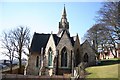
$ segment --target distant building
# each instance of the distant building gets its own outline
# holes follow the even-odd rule
[[[64,7],[64,8],[61,20],[59,23],[59,30],[57,34],[52,34],[54,33],[48,34],[44,34],[34,33],[31,45],[31,49],[30,51],[31,53],[29,57],[28,63],[26,69],[26,74],[31,75],[61,75],[71,73],[75,66],[76,68],[81,62],[85,62],[89,65],[87,66],[94,65],[95,63],[95,52],[91,46],[90,45],[88,41],[86,41],[82,44],[80,45],[79,37],[78,34],[75,36],[70,36],[69,27],[69,23],[66,16],[67,16],[65,6]]]
[[[111,51],[110,48],[109,50],[105,50],[102,52],[100,52],[100,59],[105,59],[114,58],[115,53],[115,49],[112,49],[112,53]],[[117,53],[117,57],[120,58],[120,43],[119,44],[118,42],[116,51]]]

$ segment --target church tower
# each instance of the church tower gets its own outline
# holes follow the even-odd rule
[[[59,23],[59,28],[58,35],[62,34],[64,32],[62,31],[67,31],[68,34],[69,32],[69,22],[67,20],[67,16],[65,6],[64,4],[64,7],[61,20]]]

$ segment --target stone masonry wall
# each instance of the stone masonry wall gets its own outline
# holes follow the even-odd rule
[[[95,65],[95,53],[93,49],[92,49],[88,43],[84,43],[86,44],[83,44],[81,48],[82,50],[82,61],[84,57],[85,52],[86,53],[88,54],[88,66]]]
[[[39,63],[39,67],[36,67],[36,60],[38,55],[39,57],[39,61],[40,61],[40,53],[32,53],[29,58],[28,63],[28,65],[26,69],[26,74],[29,75],[39,75],[39,72],[40,62]]]
[[[55,68],[54,64],[54,60],[56,55],[56,47],[54,41],[52,33],[51,35],[46,46],[45,53],[45,59],[46,63],[47,64],[43,65],[49,68],[48,63],[48,54],[49,48],[51,48],[53,52],[52,57],[52,64],[51,69],[46,70],[48,71],[48,75],[50,75],[50,76],[54,73],[56,72],[53,72],[53,68]]]
[[[66,47],[67,51],[67,68],[71,68],[71,60],[72,62],[71,55],[71,51],[73,51],[73,47],[69,38],[66,32],[65,31],[60,41],[59,42],[58,46],[57,44],[57,48],[59,51],[59,62],[58,60],[59,64],[58,62],[59,68],[63,68],[61,66],[61,52],[64,47]]]
[[[80,43],[78,35],[77,34],[76,39],[74,46],[74,58],[75,56],[74,61],[75,65],[77,65],[77,63],[81,62],[81,58],[80,47]],[[77,52],[77,50],[78,50],[78,51]],[[77,60],[77,61],[76,62],[76,60]]]

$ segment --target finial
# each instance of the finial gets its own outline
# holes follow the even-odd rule
[[[66,15],[66,13],[65,4],[64,5],[63,15],[67,16]]]
[[[65,8],[65,3],[64,6]]]

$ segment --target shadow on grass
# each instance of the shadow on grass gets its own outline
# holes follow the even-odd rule
[[[116,60],[101,60],[101,62],[96,66],[100,66],[111,65],[116,64],[120,64],[120,59]]]

